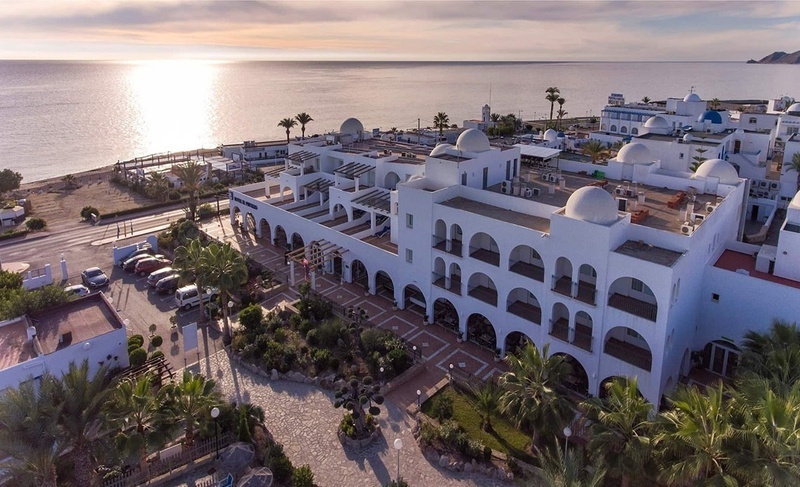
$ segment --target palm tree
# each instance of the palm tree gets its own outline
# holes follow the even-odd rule
[[[55,400],[55,380],[48,374],[44,374],[37,385],[32,378],[24,382],[17,388],[6,389],[0,397],[0,458],[0,467],[6,470],[15,480],[17,485],[32,485],[46,487],[57,487],[56,464],[67,445],[60,438],[58,426],[59,407]]]
[[[601,161],[606,161],[610,155],[610,153],[605,143],[595,139],[592,139],[583,145],[582,148],[583,153],[591,158],[591,163],[597,163]]]
[[[572,373],[572,368],[562,355],[548,356],[549,344],[545,344],[540,354],[536,346],[530,343],[516,355],[508,355],[505,360],[510,369],[500,377],[500,387],[504,390],[501,398],[502,412],[512,418],[518,427],[527,426],[532,432],[532,447],[539,447],[542,437],[553,438],[572,417],[572,408],[561,389],[565,380]]]
[[[586,465],[585,456],[581,448],[576,446],[566,452],[562,452],[560,448],[537,450],[537,456],[541,464],[541,477],[542,483],[528,484],[549,487],[603,487],[606,471],[596,460],[594,466],[590,467]]]
[[[68,174],[64,176],[61,179],[64,184],[65,189],[73,188],[76,184],[76,177],[72,174]]]
[[[497,113],[492,113],[490,116],[490,121],[496,123],[498,123],[501,119],[501,115]]]
[[[770,328],[766,333],[751,331],[746,332],[742,344],[743,351],[740,368],[740,374],[751,373],[767,379],[770,385],[777,390],[786,390],[794,386],[800,379],[800,330],[796,323],[789,323],[779,320],[773,320]]]
[[[290,118],[283,118],[277,125],[286,129],[287,145],[288,145],[290,141],[290,130],[297,125],[297,120]]]
[[[500,390],[495,380],[490,379],[480,387],[472,390],[475,397],[475,408],[481,416],[482,422],[482,429],[487,432],[492,431],[491,419],[498,411],[500,407]]]
[[[59,425],[65,437],[65,441],[73,447],[70,455],[73,460],[75,477],[77,485],[91,485],[93,466],[93,447],[104,438],[103,431],[105,420],[103,406],[111,391],[107,365],[102,367],[91,377],[89,373],[88,360],[84,360],[80,366],[71,361],[67,372],[54,383],[54,397],[59,410]]]
[[[652,462],[648,416],[652,410],[652,406],[639,393],[636,377],[629,379],[614,379],[606,385],[606,395],[602,398],[593,397],[583,402],[589,418],[593,420],[590,430],[591,436],[588,448],[593,457],[601,459],[611,476],[621,479],[620,487],[628,487],[646,482],[645,473]]]
[[[216,385],[215,381],[198,374],[193,374],[187,370],[184,373],[180,382],[174,383],[166,387],[169,398],[168,410],[177,422],[183,422],[185,430],[184,441],[184,448],[190,448],[193,444],[196,429],[200,427],[200,419],[210,418],[210,409],[216,404],[220,403],[220,394],[215,389]]]
[[[195,221],[198,203],[199,193],[205,178],[206,168],[196,160],[191,160],[183,164],[173,166],[172,171],[181,181],[182,187],[187,190],[189,195],[188,202],[188,217],[191,221]]]
[[[641,101],[643,104],[647,104],[651,103],[652,100],[647,96],[644,96],[641,100]]]
[[[218,288],[222,305],[223,323],[223,340],[227,345],[232,340],[226,306],[232,291],[239,289],[248,280],[248,270],[244,257],[228,243],[221,246],[216,243],[211,243],[204,251],[201,259],[203,271],[203,281],[208,285]]]
[[[784,166],[786,166],[786,171],[795,171],[797,174],[797,185],[800,189],[800,151],[793,154],[791,161],[788,164],[784,162]]]
[[[716,110],[717,109],[718,109],[721,103],[721,100],[715,97],[710,101],[712,109]]]
[[[556,87],[550,87],[545,90],[546,94],[546,100],[550,102],[551,107],[550,108],[550,125],[552,125],[554,109],[554,105],[556,101],[560,98],[560,90]]]
[[[560,130],[561,127],[561,122],[564,117],[568,114],[568,112],[562,109],[559,109],[557,113],[558,120],[557,125]]]
[[[160,388],[157,392],[153,393],[153,379],[150,373],[139,377],[136,381],[129,380],[121,381],[112,393],[107,410],[111,420],[120,429],[115,439],[118,450],[128,455],[136,455],[141,468],[145,469],[148,452],[162,447],[169,440],[171,431],[178,425],[174,422],[170,422],[162,410],[167,403],[167,397],[168,387]]]
[[[191,281],[195,283],[199,292],[203,292],[208,284],[205,282],[206,274],[205,270],[204,249],[200,239],[193,239],[188,244],[176,248],[174,256],[173,265],[180,273],[182,279]],[[204,305],[203,299],[199,299],[199,309],[201,320],[205,320]]]
[[[434,127],[439,129],[440,138],[443,134],[443,129],[449,127],[449,119],[448,115],[444,112],[439,112],[434,116],[433,121]]]
[[[154,172],[150,174],[147,184],[147,190],[150,195],[159,201],[165,201],[168,193],[169,193],[169,181],[164,174],[158,172]]]
[[[305,112],[299,113],[301,114],[296,115],[295,120],[300,123],[301,129],[301,136],[304,140],[305,129],[307,124],[313,121],[313,119],[310,115]]]

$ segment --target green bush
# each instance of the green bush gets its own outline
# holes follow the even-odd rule
[[[265,457],[265,465],[272,471],[275,481],[283,486],[291,479],[294,469],[294,468],[291,462],[285,454],[282,445],[273,442],[267,449]]]
[[[453,414],[453,402],[451,398],[442,394],[438,394],[433,399],[431,411],[433,416],[441,422],[442,421],[452,418]]]
[[[168,195],[168,199],[170,202],[174,202],[180,200],[182,196],[180,192],[176,190],[171,190]]]
[[[409,485],[407,481],[401,477],[397,478],[399,479],[393,480],[392,480],[386,484],[386,487],[409,487]]]
[[[369,328],[361,332],[360,337],[361,343],[364,350],[367,354],[371,354],[376,351],[381,352],[385,351],[385,341],[386,343],[388,333],[386,331],[375,328]]]
[[[243,309],[239,314],[239,321],[246,331],[251,332],[257,332],[261,326],[263,319],[263,310],[260,306],[253,304]]]
[[[143,365],[147,359],[147,351],[143,348],[139,347],[132,350],[129,354],[130,363],[131,367],[135,367]]]
[[[276,369],[283,373],[288,372],[291,368],[297,356],[296,352],[292,347],[284,345],[273,340],[269,340],[266,345],[266,349],[263,355],[264,362],[267,368],[272,369]]]
[[[204,203],[197,208],[197,215],[198,219],[202,220],[210,218],[215,214],[215,209],[209,203]]]
[[[163,342],[163,337],[159,335],[155,335],[151,340],[150,345],[151,347],[156,348],[161,346]]]
[[[160,350],[155,350],[150,356],[151,360],[153,358],[163,357],[164,355],[164,353]]]
[[[307,341],[309,345],[314,346],[314,347],[319,345],[320,341],[318,337],[318,332],[316,329],[312,329],[307,332],[306,337],[306,341]]]
[[[92,214],[100,216],[100,213],[98,209],[92,206],[86,206],[81,209],[80,216],[81,216],[83,220],[87,220],[91,219]]]
[[[25,224],[27,229],[31,231],[41,230],[47,227],[46,221],[40,218],[32,218],[27,220]]]
[[[144,339],[142,335],[138,334],[135,334],[128,338],[128,347],[135,346],[135,348],[137,348],[142,347],[144,343]]]
[[[408,366],[408,362],[409,358],[405,351],[400,349],[393,349],[388,353],[388,358],[391,364],[393,371],[397,374],[399,374],[405,370]]]
[[[314,487],[314,475],[309,465],[305,464],[295,469],[292,475],[292,487]]]
[[[312,361],[319,372],[328,368],[331,360],[331,354],[329,350],[325,349],[313,349],[311,352]]]
[[[273,338],[274,340],[282,343],[286,341],[286,333],[287,333],[285,328],[278,328],[274,330],[273,334]]]
[[[344,325],[340,322],[335,320],[330,320],[325,322],[317,328],[319,340],[319,345],[325,348],[333,348],[337,346],[338,340],[344,336],[346,332]]]

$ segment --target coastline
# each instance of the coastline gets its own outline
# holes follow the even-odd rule
[[[75,173],[66,173],[58,176],[30,182],[25,182],[24,176],[19,188],[17,192],[27,193],[47,191],[63,187],[62,178],[68,174],[74,175],[79,186],[92,182],[101,181],[109,181],[114,171],[115,163],[107,166]]]

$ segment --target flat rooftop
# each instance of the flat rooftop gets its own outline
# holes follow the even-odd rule
[[[31,343],[27,341],[27,328],[31,325],[26,317],[21,317],[13,320],[9,320],[8,324],[0,327],[0,370],[4,370],[8,368],[36,357],[36,353]]]
[[[725,250],[713,266],[733,272],[736,272],[741,269],[747,271],[750,277],[783,285],[798,289],[800,289],[800,282],[789,279],[779,277],[771,274],[758,271],[755,268],[756,262],[756,258],[751,255],[729,250]]]
[[[614,252],[668,267],[672,267],[680,258],[683,254],[675,251],[651,245],[643,242],[628,240],[617,248]]]
[[[99,293],[77,299],[64,305],[53,308],[29,317],[37,330],[37,337],[44,353],[48,354],[67,347],[71,344],[76,344],[124,327],[123,323],[119,316],[108,304],[103,295]],[[71,343],[59,342],[60,336],[71,333]]]
[[[550,220],[548,219],[506,209],[486,204],[459,196],[440,203],[441,205],[476,214],[497,220],[536,230],[541,232],[548,233],[550,228]]]
[[[692,139],[690,142],[686,142],[686,145],[704,145],[712,147],[715,147],[719,145],[719,140],[728,135],[725,131],[721,134],[711,134],[703,132],[687,132],[692,135]],[[683,144],[683,135],[669,135],[650,133],[639,135],[635,139],[645,139],[661,141],[673,142],[680,139]],[[708,140],[703,140],[704,138]]]

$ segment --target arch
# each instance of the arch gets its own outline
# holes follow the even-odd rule
[[[691,357],[690,349],[687,347],[684,352],[681,362],[680,375],[685,377],[689,375],[694,365],[692,362]]]
[[[450,253],[451,253],[460,257],[463,257],[463,231],[459,224],[452,224],[450,227],[449,239],[451,248]]]
[[[392,280],[390,276],[387,272],[381,270],[376,273],[375,278],[375,294],[383,296],[388,298],[393,301],[395,300],[394,289],[394,285]]]
[[[391,171],[386,174],[384,181],[384,188],[391,190],[396,190],[397,185],[400,181],[400,178],[395,172]]]
[[[588,264],[582,264],[579,268],[578,276],[577,299],[592,305],[596,304],[596,291],[597,273],[594,267]]]
[[[509,313],[534,323],[541,324],[541,306],[537,298],[529,290],[522,288],[515,288],[509,294],[507,299],[506,308]]]
[[[346,208],[341,204],[338,203],[334,205],[332,213],[332,218],[335,219],[341,217],[343,213],[347,218],[348,221],[350,221],[350,215]]]
[[[604,339],[603,353],[610,355],[616,358],[646,371],[651,371],[652,361],[652,354],[651,349],[646,339],[634,330],[630,328],[622,326],[617,326],[608,331]]]
[[[499,266],[500,257],[499,248],[496,241],[492,236],[484,232],[478,232],[470,238],[469,249],[470,257],[477,259],[495,266]]]
[[[544,264],[540,254],[534,249],[527,245],[517,245],[511,252],[509,256],[509,270],[513,272],[530,278],[542,282],[544,281]]]
[[[617,130],[617,126],[615,125],[611,125],[610,128],[610,132],[616,132]]]
[[[524,333],[519,331],[512,331],[505,337],[504,349],[507,353],[517,355],[519,350],[530,344],[535,345],[532,339]]]
[[[245,227],[247,231],[253,233],[253,234],[257,234],[257,228],[256,221],[254,216],[251,212],[247,212],[245,216],[246,225]]]
[[[627,134],[628,130],[626,126],[621,126],[620,129],[620,133],[625,134]]]
[[[468,295],[493,306],[497,306],[497,299],[498,299],[496,286],[490,277],[480,272],[476,272],[469,277],[468,284]]]
[[[457,310],[450,300],[444,298],[439,298],[434,301],[433,310],[434,315],[433,318],[434,322],[445,328],[458,332],[459,328],[459,319]]]
[[[627,384],[628,378],[623,376],[609,376],[604,379],[600,382],[598,395],[601,399],[607,397],[608,393],[608,386],[614,379],[618,379]],[[645,398],[638,386],[637,385],[637,392],[640,397]]]
[[[601,124],[600,129],[602,131],[606,131],[607,127],[607,125],[605,124]]]
[[[272,238],[271,237],[271,229],[269,224],[266,219],[263,218],[259,220],[259,233],[261,238],[265,238],[266,240],[271,242]]]
[[[457,294],[460,295],[462,294],[462,284],[461,267],[456,263],[454,262],[449,265],[449,274],[450,286],[448,289]]]
[[[280,225],[276,225],[275,228],[274,244],[279,247],[288,248],[288,238],[285,230]]]
[[[571,390],[572,390],[585,397],[589,395],[589,379],[585,368],[577,358],[566,352],[553,353],[554,356],[560,356],[564,357],[566,363],[570,364],[570,373],[565,380],[564,386]]]
[[[404,304],[404,308],[408,308],[412,305],[415,305],[421,307],[424,315],[427,309],[425,296],[419,288],[412,284],[408,284],[404,289],[403,296]]]
[[[365,287],[365,289],[369,289],[369,275],[367,269],[361,260],[356,259],[351,262],[350,266],[351,270],[351,282],[354,283],[359,284]]]
[[[636,129],[635,127],[631,129],[631,134],[634,135],[638,135],[639,131],[637,127]]]
[[[586,311],[579,311],[575,317],[575,329],[572,343],[576,346],[590,352],[592,351],[593,337],[593,319]]]
[[[497,347],[497,340],[495,330],[490,320],[480,313],[473,313],[468,317],[467,324],[467,339],[481,346],[489,349],[495,351]]]
[[[608,305],[612,307],[654,322],[657,321],[658,304],[655,295],[649,286],[640,280],[629,276],[617,278],[608,289]]]
[[[239,227],[241,223],[241,209],[237,206],[232,206],[231,209],[232,218],[231,223],[235,229]]]
[[[566,342],[570,341],[569,340],[570,313],[566,305],[560,302],[556,302],[553,306],[552,313],[550,321],[551,327],[549,334],[554,337]]]
[[[434,225],[433,243],[433,247],[438,250],[447,251],[447,227],[446,223],[442,219],[437,219]]]
[[[563,295],[572,296],[572,275],[573,269],[571,261],[567,258],[562,256],[557,259],[555,266],[552,285],[552,290]]]
[[[282,203],[284,201],[285,201],[286,197],[289,196],[293,196],[293,192],[291,187],[286,186],[281,188],[281,192],[280,194]]]
[[[447,270],[447,266],[443,258],[439,257],[434,258],[434,263],[433,274],[434,282],[438,282],[439,279],[444,279],[446,275]]]
[[[724,339],[717,339],[706,344],[703,351],[703,365],[710,371],[720,376],[731,377],[733,376],[741,358],[741,349],[732,342]]]
[[[292,249],[294,250],[303,248],[305,245],[304,241],[302,237],[299,233],[296,232],[292,234],[291,241]]]

